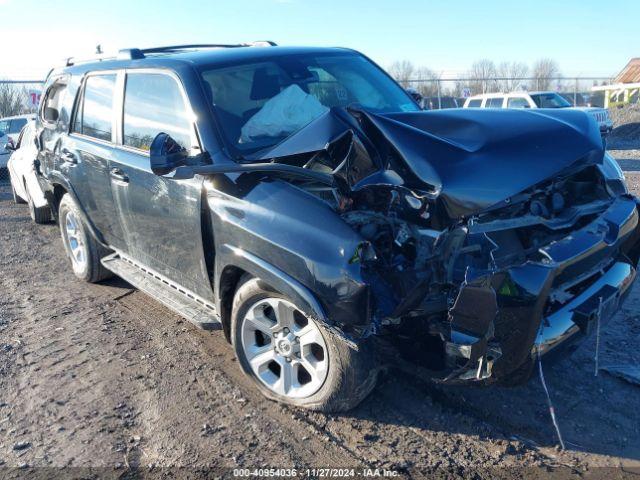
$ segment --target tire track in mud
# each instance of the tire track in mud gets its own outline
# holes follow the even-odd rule
[[[225,389],[239,388],[260,413],[282,425],[299,438],[310,432],[330,443],[333,449],[342,449],[349,460],[357,465],[382,466],[403,471],[428,474],[443,468],[454,469],[462,467],[469,468],[476,464],[482,468],[491,465],[504,464],[508,445],[521,454],[520,458],[512,457],[519,464],[542,465],[545,457],[520,445],[513,448],[514,442],[509,442],[490,425],[483,425],[484,438],[480,449],[473,437],[482,438],[476,431],[476,420],[460,413],[456,414],[467,426],[452,428],[447,419],[452,407],[444,408],[432,399],[429,392],[411,385],[411,379],[405,377],[385,382],[353,414],[329,415],[280,406],[261,397],[237,366],[230,346],[219,332],[202,332],[189,325],[186,338],[191,345],[224,377],[204,375],[197,378],[213,396],[219,389],[221,380]],[[159,315],[172,316],[165,308],[140,292],[122,299],[126,307],[144,323]],[[328,456],[330,463],[323,463],[317,452],[312,458],[315,466],[333,465],[337,461],[334,455]],[[404,391],[404,398],[397,397],[395,391]],[[460,430],[458,434],[449,434],[449,427],[453,431]],[[471,435],[471,446],[466,447]]]
[[[266,429],[279,432],[282,438],[302,440],[295,449],[287,448],[292,455],[288,461],[279,465],[289,464],[327,466],[337,462],[342,465],[361,466],[362,462],[353,452],[337,443],[326,440],[327,432],[310,423],[306,422],[291,409],[266,400],[255,391],[250,382],[240,371],[232,352],[231,346],[225,340],[221,331],[211,332],[200,331],[139,291],[119,301],[127,309],[143,324],[160,315],[179,326],[179,335],[173,340],[180,343],[182,347],[189,348],[189,354],[198,353],[195,368],[189,370],[194,382],[201,388],[209,402],[216,404],[221,390],[227,393],[230,398],[225,406],[217,404],[217,408],[225,408],[224,417],[243,419],[257,418],[266,424]],[[260,437],[260,432],[254,432],[255,437]]]

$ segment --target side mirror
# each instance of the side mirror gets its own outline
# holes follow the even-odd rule
[[[16,146],[15,145],[11,139],[9,139],[9,141],[4,145],[4,149],[7,151],[14,151],[16,150]]]
[[[45,121],[50,122],[55,122],[57,121],[59,117],[59,113],[57,109],[49,107],[44,108],[43,116]]]
[[[178,167],[184,165],[189,152],[180,145],[169,135],[165,133],[158,133],[150,145],[150,166],[153,173],[160,176],[166,175],[174,170]]]

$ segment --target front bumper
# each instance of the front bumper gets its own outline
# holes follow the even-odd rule
[[[618,309],[636,276],[636,268],[626,262],[615,262],[601,277],[563,307],[545,318],[535,341],[532,355],[539,353],[543,355],[566,348],[589,335],[598,323],[602,324],[611,318]]]
[[[526,263],[491,273],[460,288],[477,288],[481,284],[494,291],[497,311],[492,323],[483,322],[479,314],[477,324],[489,325],[477,331],[469,331],[470,318],[466,318],[464,327],[459,332],[454,318],[451,324],[451,339],[445,347],[450,357],[465,357],[468,369],[456,377],[458,381],[493,381],[505,378],[533,361],[536,355],[563,351],[565,346],[572,345],[588,336],[599,321],[605,321],[616,312],[635,278],[640,248],[639,212],[636,199],[625,194],[614,200],[604,213],[586,226],[541,249],[544,261]]]

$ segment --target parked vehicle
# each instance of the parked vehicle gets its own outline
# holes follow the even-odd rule
[[[423,97],[422,103],[423,109],[428,110],[444,109],[453,108],[458,108],[459,106],[457,98],[450,96],[443,96],[439,97]]]
[[[30,120],[35,120],[35,115],[31,114],[26,115],[22,115],[7,117],[0,119],[0,168],[5,168],[6,166],[12,151],[10,146],[14,146],[22,129],[27,123]],[[9,149],[5,148],[9,145]]]
[[[559,93],[572,107],[586,107],[590,106],[588,102],[588,95],[577,92],[575,93],[570,92],[566,93]]]
[[[27,123],[20,133],[16,145],[10,147],[13,151],[7,165],[10,177],[14,203],[28,203],[31,217],[35,223],[48,223],[51,219],[51,211],[37,177],[38,162],[37,158],[38,154],[35,138],[35,121],[33,120]]]
[[[637,199],[628,194],[620,168],[604,151],[596,124],[581,112],[571,109],[476,111],[458,109],[424,112],[386,72],[360,53],[347,49],[231,46],[124,49],[116,59],[77,64],[54,70],[47,80],[38,121],[42,183],[57,216],[64,245],[76,277],[93,283],[115,273],[203,328],[221,327],[235,350],[241,368],[268,398],[313,409],[344,410],[353,407],[373,389],[379,366],[379,343],[401,345],[398,355],[424,354],[423,363],[444,384],[520,383],[527,380],[537,356],[557,352],[583,338],[616,311],[635,277],[640,247]]]
[[[464,108],[569,108],[573,106],[563,96],[556,92],[515,92],[507,94],[497,93],[478,95],[468,98],[464,104]],[[613,123],[610,117],[607,109],[594,107],[573,107],[579,110],[586,112],[594,118],[598,124],[602,137],[607,135],[613,130]]]
[[[422,105],[423,97],[423,96],[419,91],[414,88],[410,87],[409,87],[405,89],[408,94],[414,99],[414,101],[420,105]]]

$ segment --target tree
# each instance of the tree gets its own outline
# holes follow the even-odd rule
[[[0,81],[0,118],[16,115],[23,113],[27,110],[25,103],[27,96],[25,89],[14,84],[8,83]]]
[[[468,73],[469,81],[469,86],[473,93],[489,93],[498,91],[499,85],[495,79],[497,72],[494,62],[488,59],[483,59],[473,63],[471,68]]]
[[[399,83],[405,88],[411,86],[409,80],[413,79],[416,73],[416,69],[412,62],[405,60],[400,61],[395,61],[388,69],[388,73]]]
[[[532,73],[533,80],[531,82],[531,89],[538,90],[548,90],[552,88],[554,77],[556,78],[561,77],[559,66],[555,60],[548,58],[543,58],[536,61],[533,66]]]
[[[502,77],[498,82],[500,91],[508,93],[509,92],[517,91],[523,87],[524,82],[524,78],[526,78],[529,70],[527,65],[522,62],[510,62],[506,61],[500,63],[497,69],[497,76]]]
[[[438,87],[439,75],[432,70],[426,67],[421,67],[416,71],[415,78],[424,81],[418,82],[414,82],[411,86],[415,88],[419,93],[425,97],[433,97],[438,95]]]

